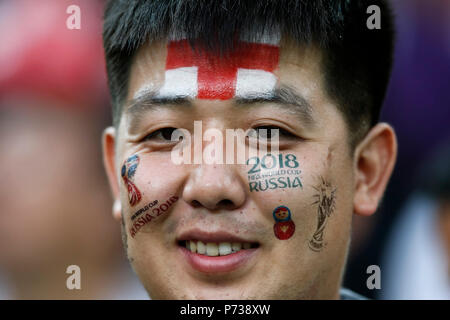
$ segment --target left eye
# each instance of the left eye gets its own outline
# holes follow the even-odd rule
[[[254,131],[250,131],[249,136],[255,138],[260,139],[264,139],[269,140],[278,136],[278,137],[283,138],[294,138],[295,136],[289,132],[288,131],[276,126],[259,126],[254,128],[253,127]]]
[[[163,128],[155,131],[149,134],[143,138],[143,141],[160,141],[165,142],[169,141],[172,142],[171,137],[172,139],[172,137],[173,132],[178,129],[171,127],[166,127],[168,128]]]

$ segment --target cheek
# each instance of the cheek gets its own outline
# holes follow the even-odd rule
[[[149,200],[171,195],[177,195],[179,191],[180,187],[179,183],[180,179],[183,174],[183,170],[182,166],[176,166],[169,160],[153,156],[143,161],[140,170],[136,175],[136,184],[138,184],[142,190],[143,196]]]
[[[330,150],[319,145],[307,150],[305,145],[303,150],[284,152],[272,158],[261,156],[257,159],[252,159],[244,172],[248,185],[249,196],[255,204],[259,207],[260,211],[269,222],[274,223],[273,210],[277,207],[283,205],[288,207],[291,211],[291,219],[296,225],[296,236],[302,238],[307,242],[317,228],[318,219],[317,190],[321,177],[333,182],[334,189],[338,187],[336,183],[341,180],[340,174],[343,170],[332,161],[343,163],[342,159],[335,159],[336,155],[330,155]],[[349,206],[342,206],[340,202],[341,196],[349,199],[347,190],[340,188],[337,192],[336,211],[340,205],[344,210]],[[277,217],[282,220],[288,216],[280,212]]]
[[[311,216],[311,203],[313,203],[312,193],[313,189],[310,186],[311,177],[317,169],[313,167],[309,166],[309,161],[307,157],[298,152],[281,152],[280,154],[272,155],[263,155],[253,159],[249,162],[244,173],[250,198],[257,205],[264,216],[273,221],[273,210],[277,207],[283,205],[291,209],[291,219],[296,222],[300,222],[300,228],[305,225],[303,221]],[[285,219],[288,215],[280,211],[276,216],[280,219]]]
[[[135,205],[127,205],[129,202],[129,195],[126,184],[123,182],[122,202],[126,206],[123,206],[123,213],[125,218],[127,233],[131,240],[137,240],[144,232],[148,236],[157,237],[161,236],[162,231],[160,227],[161,223],[172,211],[173,207],[180,197],[181,182],[184,176],[184,171],[183,166],[176,166],[172,162],[167,160],[164,154],[158,155],[157,154],[147,155],[140,155],[140,162],[133,178],[133,183],[140,192],[141,198],[139,202]]]

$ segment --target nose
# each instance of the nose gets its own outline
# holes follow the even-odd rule
[[[246,199],[245,185],[239,178],[238,174],[232,166],[228,165],[200,165],[192,171],[184,188],[182,195],[185,201],[195,207],[204,207],[212,211],[221,209],[228,210],[233,210],[242,206]]]

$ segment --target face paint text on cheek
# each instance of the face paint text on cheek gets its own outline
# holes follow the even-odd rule
[[[318,204],[317,212],[318,216],[317,228],[309,242],[309,246],[311,250],[316,251],[321,251],[324,246],[324,239],[323,241],[324,230],[328,219],[335,209],[336,189],[333,189],[330,183],[325,181],[322,176],[320,185],[314,188],[318,193],[314,196],[316,200],[313,204]]]
[[[134,222],[133,222],[132,226],[129,231],[132,238],[134,238],[136,234],[141,228],[154,219],[163,214],[167,212],[172,205],[179,199],[178,196],[172,196],[167,200],[159,205],[157,208],[153,208],[152,210],[152,214],[148,213],[144,215],[139,218]],[[132,216],[135,216],[143,209],[141,209]],[[156,199],[153,203],[158,202]],[[149,209],[148,205],[147,208]]]
[[[301,170],[297,169],[299,166],[296,156],[293,154],[289,154],[285,155],[281,154],[277,156],[269,153],[261,158],[257,157],[253,157],[248,159],[246,164],[254,166],[248,171],[249,188],[251,192],[255,192],[278,189],[291,188],[303,188],[300,177]],[[276,168],[277,169],[263,173],[261,173],[261,168],[265,170]]]
[[[273,216],[275,220],[274,233],[277,238],[281,240],[286,240],[290,238],[294,234],[295,230],[295,225],[291,218],[291,213],[289,208],[285,206],[280,206],[275,208],[273,212]]]
[[[134,177],[140,160],[138,155],[133,155],[128,158],[124,163],[121,169],[121,175],[128,192],[128,197],[130,206],[134,206],[139,203],[142,197],[140,192],[133,182]]]
[[[145,212],[156,205],[157,203],[158,205],[158,200],[153,200],[155,201],[151,202],[142,208],[137,211],[131,216],[131,220],[133,221],[135,219],[141,214]]]

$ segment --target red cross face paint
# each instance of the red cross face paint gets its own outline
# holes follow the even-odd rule
[[[288,207],[284,206],[280,206],[275,208],[273,212],[273,216],[276,222],[274,226],[274,233],[277,238],[281,240],[286,240],[290,238],[294,234],[295,230],[295,225],[291,218],[291,213]]]
[[[133,182],[134,176],[138,165],[140,160],[138,155],[133,155],[126,160],[121,169],[121,175],[125,185],[127,187],[129,203],[132,207],[139,203],[142,197],[140,192]]]
[[[188,96],[199,99],[211,99],[226,100],[238,96],[245,96],[249,94],[258,94],[271,92],[275,87],[277,79],[273,72],[278,67],[279,59],[279,48],[277,44],[242,42],[236,44],[236,50],[224,57],[204,52],[195,52],[186,40],[170,41],[167,47],[167,56],[164,86],[159,91],[160,96]]]

